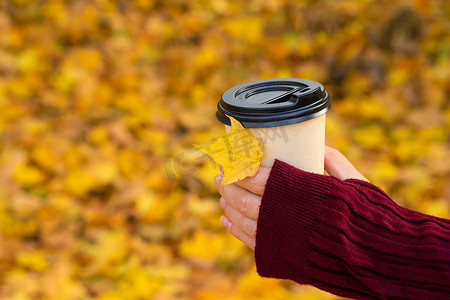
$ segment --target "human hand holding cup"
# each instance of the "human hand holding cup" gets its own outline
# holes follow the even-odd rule
[[[271,168],[261,166],[254,177],[248,177],[235,183],[227,185],[220,185],[221,175],[216,176],[215,181],[218,190],[221,195],[220,204],[224,211],[224,215],[220,219],[222,223],[233,236],[240,240],[250,248],[254,250],[256,242],[256,233],[259,210],[266,183],[270,174]],[[324,156],[325,160],[325,170],[331,175],[343,180],[352,178],[361,180],[368,181],[347,159],[342,153],[333,148],[325,146]]]

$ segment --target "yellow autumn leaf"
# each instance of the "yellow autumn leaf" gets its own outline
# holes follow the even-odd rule
[[[197,70],[203,69],[205,68],[212,67],[220,63],[220,58],[215,50],[216,49],[208,48],[204,48],[196,55],[192,62],[192,67]]]
[[[361,145],[370,148],[378,148],[382,145],[386,144],[386,135],[382,127],[376,124],[372,124],[374,125],[365,126],[354,130],[353,135],[354,140]]]
[[[118,171],[118,167],[114,161],[99,161],[89,166],[88,170],[90,174],[95,180],[97,183],[102,184],[109,184],[117,177]]]
[[[50,148],[43,145],[37,145],[31,152],[32,157],[36,162],[40,166],[48,170],[52,171],[55,169],[56,165],[56,158],[54,152]]]
[[[449,205],[447,201],[443,199],[435,199],[421,203],[420,207],[420,211],[424,213],[432,215],[443,218],[448,218],[450,210],[450,209]]]
[[[40,184],[41,183],[45,180],[45,176],[41,171],[41,170],[33,166],[20,164],[14,169],[13,176],[14,180],[19,184],[24,187],[28,187]]]
[[[257,139],[251,132],[244,128],[240,122],[233,118],[229,117],[231,121],[231,131],[226,135],[201,145],[193,145],[203,152],[207,154],[217,163],[223,167],[224,171],[224,176],[222,180],[222,184],[229,184],[243,179],[249,176],[253,177],[256,173],[260,165],[260,161],[263,155],[263,147],[261,139]]]
[[[179,246],[181,256],[191,258],[195,258],[206,261],[213,261],[219,254],[222,250],[225,245],[225,240],[222,234],[216,233],[210,233],[203,230],[197,230],[191,238],[185,239],[181,242],[180,247]]]
[[[262,40],[264,36],[264,23],[261,18],[250,16],[252,17],[244,17],[226,20],[222,24],[224,31],[231,35],[232,37],[237,39],[241,39],[250,43],[256,43]]]
[[[136,210],[146,223],[155,223],[159,222],[163,219],[166,214],[165,203],[166,205],[165,199],[164,199],[153,192],[151,191],[137,196],[135,200],[135,206]]]
[[[109,139],[109,134],[107,128],[104,126],[97,126],[93,128],[92,129],[88,135],[88,140],[95,145],[101,145],[107,143]]]
[[[65,188],[69,191],[79,196],[83,195],[95,187],[97,183],[95,177],[87,171],[83,170],[75,170],[68,173],[64,181]]]
[[[46,270],[47,268],[47,262],[44,253],[41,251],[32,251],[30,252],[25,252],[19,253],[16,259],[17,264],[23,267],[32,269],[41,272]]]

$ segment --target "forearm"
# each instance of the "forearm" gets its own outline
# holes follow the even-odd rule
[[[369,183],[357,180],[341,181],[335,178],[307,173],[278,161],[273,168],[267,184],[260,209],[257,231],[255,255],[258,271],[262,276],[291,279],[304,284],[310,284],[339,295],[357,298],[400,298],[423,299],[427,297],[434,299],[448,298],[450,291],[450,221],[426,215],[398,206],[383,192]]]

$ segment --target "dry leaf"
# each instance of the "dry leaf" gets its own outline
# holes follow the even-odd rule
[[[236,119],[229,117],[231,121],[231,131],[227,135],[213,140],[202,145],[193,145],[197,148],[207,154],[217,163],[223,167],[224,171],[224,176],[222,180],[222,184],[229,184],[240,180],[249,176],[251,177],[255,175],[260,165],[260,161],[263,155],[263,149],[262,140],[257,138],[249,131],[242,126]]]

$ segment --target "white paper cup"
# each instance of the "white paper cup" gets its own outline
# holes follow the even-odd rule
[[[326,114],[330,107],[329,96],[321,84],[310,80],[286,78],[284,79],[273,79],[250,82],[231,88],[223,94],[218,106],[217,118],[224,123],[228,134],[231,128],[227,123],[227,115],[232,116],[238,120],[258,138],[262,139],[264,147],[264,153],[260,165],[271,168],[276,158],[302,170],[320,174],[324,173],[325,124]]]

